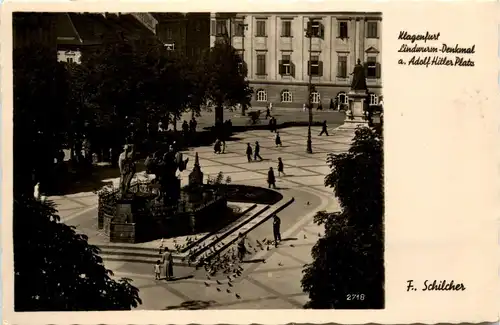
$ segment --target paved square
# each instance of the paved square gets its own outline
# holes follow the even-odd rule
[[[294,203],[281,214],[282,224],[282,238],[286,240],[277,248],[271,245],[268,249],[258,250],[252,258],[257,261],[250,263],[243,263],[243,275],[233,280],[230,287],[226,279],[219,284],[215,281],[206,279],[203,270],[194,271],[197,277],[167,282],[154,280],[151,265],[112,261],[106,261],[106,266],[115,271],[116,278],[122,276],[134,279],[134,283],[139,289],[143,304],[138,308],[145,310],[218,309],[254,309],[301,308],[308,299],[307,295],[303,293],[300,283],[304,264],[311,262],[311,249],[324,231],[323,227],[313,223],[313,217],[317,210],[337,211],[339,207],[331,188],[324,188],[324,177],[331,171],[326,162],[327,153],[339,153],[348,149],[352,132],[337,131],[332,129],[329,137],[318,137],[321,128],[315,126],[312,133],[313,154],[306,154],[307,127],[294,127],[280,130],[284,147],[275,147],[274,135],[264,129],[234,135],[235,141],[227,141],[226,154],[214,155],[212,146],[192,148],[184,152],[185,156],[190,158],[187,170],[179,173],[182,186],[187,185],[194,161],[195,153],[198,152],[200,164],[205,180],[209,177],[214,177],[221,171],[231,178],[233,184],[242,184],[263,187],[267,187],[267,172],[270,166],[274,168],[277,182],[277,191],[286,196],[295,198]],[[95,213],[83,211],[96,206],[97,196],[90,192],[48,198],[60,205],[60,214],[72,224],[96,228]],[[248,163],[245,152],[247,141],[254,146],[256,140],[261,144],[261,155],[265,160]],[[271,221],[267,221],[250,232],[249,238],[272,238]],[[283,158],[286,176],[277,177],[277,157]],[[118,184],[118,178],[108,180]],[[184,272],[176,269],[177,274]],[[264,259],[265,263],[258,261]]]

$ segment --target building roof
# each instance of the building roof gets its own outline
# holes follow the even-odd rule
[[[155,37],[155,34],[129,14],[115,15],[106,15],[102,13],[79,13],[74,12],[70,13],[60,13],[58,18],[57,31],[58,45],[96,45],[102,43],[102,37],[109,34],[123,33],[124,37],[137,39]]]

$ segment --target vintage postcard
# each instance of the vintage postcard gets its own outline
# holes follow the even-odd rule
[[[2,260],[4,321],[8,324],[188,324],[385,323],[492,322],[498,320],[499,274],[498,261],[499,161],[498,75],[500,5],[493,2],[348,2],[192,1],[167,3],[116,2],[30,3],[4,3],[2,10]]]

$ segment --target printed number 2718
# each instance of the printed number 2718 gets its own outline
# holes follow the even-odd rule
[[[349,301],[363,301],[365,299],[365,295],[363,294],[347,294],[346,299]]]

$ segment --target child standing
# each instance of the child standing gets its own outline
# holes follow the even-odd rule
[[[156,264],[154,266],[155,280],[160,280],[161,268],[161,261],[159,260],[157,260]]]

